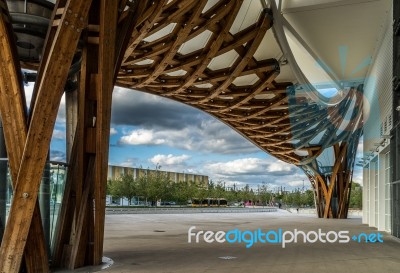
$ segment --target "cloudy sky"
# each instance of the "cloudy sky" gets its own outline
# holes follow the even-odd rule
[[[215,182],[219,181],[224,182],[227,186],[235,184],[238,188],[247,184],[255,187],[262,182],[268,183],[272,189],[282,186],[289,190],[302,187],[304,180],[305,187],[309,188],[309,183],[303,172],[296,167],[278,160],[262,151],[231,128],[207,114],[189,106],[163,98],[152,95],[116,87],[113,94],[113,101],[109,164],[114,165],[154,169],[158,163],[162,170],[208,175]],[[65,161],[65,103],[63,99],[62,101],[51,144],[51,159],[57,161]],[[362,170],[356,170],[354,177],[356,181],[362,181]],[[27,99],[29,100],[32,86],[27,86]]]

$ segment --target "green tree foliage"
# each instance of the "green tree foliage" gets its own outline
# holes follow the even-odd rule
[[[254,189],[247,185],[242,188],[226,188],[223,181],[214,182],[210,181],[208,185],[197,184],[192,181],[183,181],[175,183],[170,180],[167,173],[157,169],[154,171],[149,171],[145,174],[135,179],[132,174],[125,174],[115,180],[109,180],[107,184],[107,193],[115,197],[124,197],[128,199],[130,205],[133,197],[137,196],[155,204],[159,201],[174,201],[181,205],[186,205],[188,201],[194,199],[203,200],[207,198],[225,198],[229,203],[238,202],[246,202],[250,201],[259,205],[266,205],[272,202],[281,204],[288,207],[314,207],[314,194],[313,190],[300,191],[300,188],[291,192],[285,191],[274,193],[267,183],[263,182]],[[352,182],[351,187],[351,192],[349,208],[362,208],[362,187],[359,183]]]
[[[264,205],[271,201],[272,197],[272,194],[269,189],[267,184],[264,181],[258,188],[258,201],[259,201]]]
[[[359,183],[353,182],[352,181],[351,188],[351,192],[349,204],[349,207],[352,208],[362,209],[362,187]]]
[[[196,185],[193,181],[185,182],[182,181],[172,184],[172,197],[171,199],[179,203],[180,204],[185,204],[190,200],[191,200],[197,196],[197,193],[199,188],[197,184]]]
[[[229,203],[241,201],[238,199],[238,195],[236,190],[231,189],[229,190],[224,191],[223,198],[225,198]]]
[[[314,192],[311,190],[306,190],[301,196],[301,202],[302,206],[305,206],[310,207],[314,206]]]
[[[130,205],[134,196],[143,197],[146,202],[151,200],[153,204],[157,204],[157,200],[168,200],[175,197],[178,191],[173,189],[177,186],[169,180],[168,173],[158,170],[153,171],[149,171],[137,178],[134,178],[133,174],[128,173],[123,175],[117,179],[108,181],[107,188],[109,194],[120,199],[124,197],[128,199]],[[194,194],[194,189],[192,185],[190,189],[186,189],[185,193],[187,197]]]
[[[108,183],[110,192],[112,196],[119,197],[119,198],[126,197],[128,200],[130,206],[131,202],[134,196],[136,196],[138,192],[138,181],[130,174],[124,174],[119,178],[115,180]]]

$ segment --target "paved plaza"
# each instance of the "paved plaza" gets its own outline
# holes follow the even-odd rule
[[[282,211],[278,212],[232,214],[220,213],[188,214],[161,214],[145,215],[141,214],[119,215],[107,215],[105,236],[104,255],[112,259],[114,263],[101,272],[120,273],[136,272],[141,273],[220,273],[311,272],[363,272],[399,272],[400,264],[400,241],[384,233],[383,243],[359,243],[352,240],[348,243],[289,243],[283,249],[281,244],[256,243],[248,249],[244,243],[207,243],[203,242],[188,244],[188,229],[192,226],[196,226],[196,230],[225,231],[237,229],[242,231],[247,230],[277,230],[281,228],[286,231],[295,229],[305,231],[349,231],[350,235],[363,233],[370,234],[378,231],[361,224],[361,218],[353,218],[345,220],[331,219],[319,219],[311,215],[294,214]],[[77,269],[73,272],[93,272],[100,271],[98,267]]]

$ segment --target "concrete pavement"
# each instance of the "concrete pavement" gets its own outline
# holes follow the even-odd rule
[[[318,219],[311,215],[292,214],[280,211],[280,212],[239,214],[220,214],[216,213],[190,214],[146,215],[139,214],[121,215],[107,215],[105,236],[104,255],[112,259],[114,264],[101,272],[120,273],[128,273],[132,272],[145,273],[238,273],[250,272],[254,273],[277,272],[281,273],[288,272],[349,272],[353,273],[362,272],[400,272],[400,241],[386,234],[383,239],[384,243],[359,243],[352,240],[348,243],[292,243],[283,248],[281,244],[255,244],[250,248],[246,248],[245,244],[214,243],[210,244],[204,242],[188,244],[188,229],[192,226],[196,226],[196,230],[225,231],[236,229],[243,230],[277,230],[281,228],[285,231],[297,229],[304,231],[334,231],[347,230],[351,236],[363,233],[376,233],[376,230],[361,224],[361,218],[355,218],[344,220],[334,220]],[[77,269],[73,272],[93,272],[100,271],[98,267]]]

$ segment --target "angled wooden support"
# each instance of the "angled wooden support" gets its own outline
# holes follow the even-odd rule
[[[117,71],[117,62],[123,59],[118,59],[115,53],[120,52],[127,46],[132,29],[129,25],[122,24],[122,33],[128,37],[117,37],[118,15],[118,1],[102,1],[94,1],[89,14],[89,24],[93,30],[87,35],[82,54],[82,64],[80,78],[80,83],[78,115],[78,129],[75,138],[76,152],[75,159],[78,163],[74,170],[75,182],[69,194],[75,201],[74,208],[75,212],[72,223],[65,223],[69,227],[63,228],[64,234],[60,237],[63,242],[57,242],[58,248],[56,255],[58,264],[62,263],[66,267],[72,269],[86,265],[98,264],[102,262],[105,213],[105,201],[107,173],[112,92]],[[68,242],[65,241],[68,229],[70,233]],[[126,22],[131,26],[131,21],[126,18]],[[60,257],[64,257],[65,261],[61,261]]]
[[[68,167],[67,179],[65,185],[63,197],[53,239],[52,266],[55,267],[61,267],[61,265],[69,264],[69,254],[71,249],[69,243],[70,236],[73,224],[73,219],[74,213],[70,213],[74,211],[76,203],[76,195],[74,191],[76,187],[78,165],[80,164],[77,157],[78,144],[80,135],[78,126],[75,131],[74,141],[71,152]]]
[[[347,150],[347,143],[343,142],[342,142],[339,148],[339,144],[334,145],[335,155],[335,163],[333,167],[332,175],[330,177],[330,181],[328,193],[325,203],[324,218],[327,218],[331,215],[335,218],[337,217],[336,213],[332,214],[332,210],[331,203],[333,192],[335,188],[338,189],[338,183],[340,183],[340,181],[338,181],[340,177],[339,171],[343,169],[342,167],[343,167]]]
[[[323,218],[347,218],[347,212],[349,196],[349,189],[351,182],[351,171],[346,169],[347,163],[347,157],[346,159],[348,145],[345,141],[340,144],[338,143],[333,146],[335,159],[332,174],[324,176],[319,173],[318,174],[316,161],[314,161],[307,167],[312,170],[314,174],[310,179],[313,183],[317,212],[318,217]]]
[[[6,258],[0,260],[0,271],[9,273],[18,272],[20,266],[32,220],[42,173],[45,164],[50,142],[59,105],[68,73],[76,48],[80,34],[85,25],[82,19],[86,17],[91,1],[72,0],[67,2],[60,15],[59,23],[50,30],[54,32],[54,38],[47,42],[45,52],[49,53],[43,58],[39,76],[40,80],[37,84],[37,97],[21,160],[9,217],[5,232],[5,237],[10,238],[1,245],[0,256]]]
[[[66,266],[71,269],[84,266],[86,260],[91,257],[87,257],[86,254],[90,245],[88,242],[89,231],[88,227],[92,221],[89,219],[93,217],[90,203],[90,192],[92,191],[94,174],[95,158],[94,156],[90,156],[87,168],[86,178],[84,182],[84,186],[82,194],[82,198],[76,213],[74,217],[75,219],[75,229],[73,234],[71,237],[71,248],[70,253],[66,253],[70,258],[67,262]]]
[[[8,151],[9,163],[13,186],[15,188],[23,151],[27,136],[27,119],[25,95],[20,72],[21,70],[15,44],[13,31],[10,23],[10,19],[5,1],[0,0],[0,44],[2,45],[0,53],[0,115],[2,116],[4,127],[4,135]],[[24,255],[26,272],[49,272],[48,257],[41,220],[38,202],[36,202],[34,209],[32,223],[30,227]],[[0,260],[6,258],[6,256],[1,256]]]
[[[73,143],[69,160],[67,178],[62,202],[53,241],[52,266],[57,267],[75,268],[75,263],[77,259],[71,256],[73,251],[74,245],[78,237],[87,233],[78,232],[78,220],[81,203],[84,201],[82,196],[83,192],[83,187],[86,175],[85,170],[92,172],[93,167],[89,168],[84,161],[84,156],[86,149],[86,139],[85,128],[91,125],[93,116],[84,115],[87,108],[88,100],[86,97],[90,96],[89,92],[85,92],[86,84],[87,48],[82,49],[81,76],[79,77],[79,88],[77,101],[75,101],[78,113],[75,131],[73,138]],[[95,86],[95,82],[89,85]],[[83,240],[86,244],[88,240]]]
[[[117,1],[113,1],[101,0],[100,5],[99,59],[98,61],[99,69],[97,77],[98,83],[96,93],[97,100],[96,127],[96,150],[95,173],[94,193],[95,205],[94,209],[95,213],[94,218],[94,245],[93,254],[94,264],[100,264],[102,261],[104,234],[105,214],[105,202],[108,165],[110,126],[111,116],[112,93],[114,85],[114,81],[116,73],[115,66],[116,58],[115,54],[116,44],[116,34],[118,19],[118,8]]]

